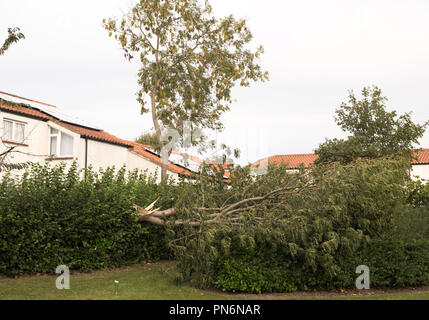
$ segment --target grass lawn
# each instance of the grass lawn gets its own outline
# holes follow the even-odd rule
[[[204,300],[221,299],[420,299],[429,299],[429,288],[397,290],[386,293],[372,290],[361,295],[351,292],[339,293],[329,292],[253,295],[227,294],[211,290],[200,290],[187,285],[175,285],[174,280],[175,263],[155,263],[135,266],[113,270],[96,272],[88,274],[71,274],[70,281],[70,290],[58,290],[55,286],[56,276],[25,276],[18,278],[0,278],[0,299],[4,300],[21,299],[80,299],[84,300],[93,299],[149,299],[156,300],[181,299]],[[114,280],[119,280],[118,291],[115,290]]]

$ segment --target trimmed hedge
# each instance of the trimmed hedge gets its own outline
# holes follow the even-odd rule
[[[362,244],[360,248],[351,255],[335,254],[335,263],[341,268],[334,274],[329,274],[319,266],[315,269],[309,268],[297,257],[293,258],[290,254],[288,249],[276,244],[271,237],[267,242],[264,237],[257,237],[253,246],[249,246],[248,242],[240,240],[236,235],[232,244],[233,250],[227,255],[220,256],[215,269],[213,282],[215,287],[224,291],[260,293],[265,292],[291,292],[296,290],[354,288],[355,281],[358,276],[355,272],[356,267],[360,265],[367,265],[370,270],[370,279],[371,287],[400,287],[429,285],[429,211],[425,208],[412,208],[403,205],[395,213],[394,217],[395,229],[380,236],[374,237],[367,243]]]
[[[127,173],[124,167],[116,173],[114,167],[97,173],[87,169],[85,180],[75,164],[66,172],[64,164],[52,167],[35,164],[20,177],[5,175],[0,182],[0,274],[13,275],[24,273],[54,273],[57,265],[66,265],[73,269],[86,272],[91,270],[125,265],[149,260],[153,261],[170,257],[170,253],[165,244],[165,229],[156,226],[139,223],[132,213],[132,204],[146,205],[155,200],[161,192],[164,196],[159,206],[170,206],[174,200],[171,186],[167,184],[156,185],[155,177],[135,172]]]

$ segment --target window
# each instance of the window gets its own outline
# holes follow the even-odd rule
[[[3,122],[3,140],[16,142],[20,143],[24,143],[25,135],[25,123],[4,119]]]
[[[51,127],[50,130],[50,155],[55,156],[59,156],[63,157],[72,156],[73,154],[73,138],[72,136]]]

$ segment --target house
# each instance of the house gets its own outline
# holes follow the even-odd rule
[[[315,154],[291,154],[289,155],[277,155],[273,156],[263,159],[251,164],[251,168],[259,168],[264,165],[271,164],[279,164],[284,163],[291,172],[297,172],[301,164],[302,165],[307,168],[311,165],[317,160],[318,156]],[[429,181],[429,149],[418,149],[414,151],[416,159],[412,161],[411,176],[414,179],[421,178]]]
[[[0,91],[0,154],[13,147],[13,152],[9,153],[6,160],[10,163],[35,162],[56,164],[64,161],[68,166],[76,160],[80,168],[87,168],[91,166],[96,170],[113,166],[119,168],[126,164],[128,170],[146,170],[151,174],[157,173],[160,180],[161,165],[162,161],[159,155],[154,152],[151,147],[119,138],[103,130],[78,119],[68,116],[57,107],[44,103],[10,94]],[[167,167],[167,173],[174,178],[181,176],[190,176],[192,171],[184,166],[170,161]]]

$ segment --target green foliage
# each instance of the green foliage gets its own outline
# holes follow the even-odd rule
[[[229,110],[232,102],[232,88],[238,84],[242,86],[249,86],[251,81],[264,81],[268,79],[268,73],[259,66],[259,59],[263,52],[263,48],[252,49],[250,45],[253,37],[244,19],[236,19],[232,15],[220,18],[214,16],[208,1],[190,0],[141,0],[120,20],[111,18],[103,20],[103,27],[120,43],[128,60],[137,56],[140,60],[138,101],[141,103],[141,113],[151,112],[157,139],[160,146],[167,144],[168,137],[162,137],[162,129],[172,129],[179,133],[179,140],[185,138],[186,123],[190,123],[192,145],[207,148],[211,145],[199,130],[208,129],[223,130],[222,115]],[[165,178],[165,164],[160,177]]]
[[[315,166],[310,175],[303,170],[293,175],[283,166],[270,166],[266,175],[252,178],[246,168],[239,168],[232,172],[230,186],[210,179],[198,181],[183,188],[183,197],[177,204],[183,220],[204,222],[198,227],[186,226],[169,229],[169,237],[175,242],[172,247],[179,262],[178,266],[182,280],[188,280],[201,287],[214,286],[224,291],[243,292],[283,292],[314,289],[334,289],[354,287],[356,266],[367,263],[375,271],[373,286],[386,286],[387,280],[398,285],[425,284],[426,264],[422,262],[426,257],[427,244],[422,236],[416,243],[403,237],[409,233],[421,234],[428,231],[417,231],[417,226],[428,227],[427,220],[420,219],[418,224],[411,223],[411,212],[405,205],[408,193],[406,188],[408,160],[383,158],[375,160],[358,160],[348,165]],[[194,207],[218,208],[248,198],[255,198],[285,185],[297,187],[284,195],[266,199],[261,205],[250,206],[240,213],[241,219],[235,221],[222,216],[215,224],[208,223],[212,210],[205,215],[195,213]],[[402,266],[417,269],[408,277]],[[386,241],[388,235],[395,235],[392,241]],[[311,187],[303,188],[310,181],[314,182]],[[415,229],[402,232],[406,226]],[[404,215],[397,215],[401,209],[405,210]],[[410,262],[413,256],[416,260],[415,264]],[[396,255],[394,260],[389,255]]]
[[[4,171],[13,170],[21,170],[29,166],[30,164],[29,162],[19,163],[5,163],[3,160],[5,159],[1,159],[1,154],[0,156],[0,172]]]
[[[218,262],[220,266],[215,271],[214,286],[224,291],[257,293],[264,292],[288,292],[297,290],[320,289],[327,289],[354,288],[356,276],[355,270],[358,265],[367,265],[370,270],[371,287],[388,287],[423,286],[429,284],[429,211],[423,208],[413,209],[406,206],[400,206],[394,213],[394,229],[379,236],[372,237],[369,242],[364,242],[353,252],[341,254],[339,249],[333,261],[338,267],[335,275],[328,274],[321,268],[313,269],[305,266],[306,261],[295,258],[288,252],[288,248],[296,254],[295,248],[289,247],[282,251],[284,244],[273,239],[267,239],[264,246],[259,243],[254,249],[243,251],[243,247],[235,247],[234,253],[229,255],[222,255]],[[316,260],[322,258],[316,256]]]
[[[148,132],[139,136],[135,141],[141,144],[146,145],[153,147],[156,152],[160,152],[162,147],[156,135],[156,133],[152,133]]]
[[[429,208],[429,183],[425,182],[421,180],[418,180],[414,181],[410,181],[407,188],[408,192],[408,200],[407,198],[408,203],[414,206],[415,207],[424,207]]]
[[[21,33],[19,28],[8,28],[8,36],[4,42],[0,47],[0,56],[3,55],[9,49],[10,45],[17,42],[21,39],[25,39],[25,36]]]
[[[343,163],[348,163],[358,158],[377,158],[387,156],[407,155],[410,158],[413,144],[418,144],[418,139],[422,137],[426,128],[429,124],[429,121],[421,125],[412,123],[410,113],[398,116],[396,111],[388,112],[386,109],[386,104],[387,98],[382,96],[381,90],[374,85],[373,87],[366,87],[362,89],[362,99],[358,100],[350,90],[348,103],[342,103],[340,107],[336,112],[336,123],[340,126],[343,131],[352,134],[346,139],[336,139],[328,140],[320,145],[315,152],[319,157],[316,163],[323,163],[335,161],[339,161]]]
[[[165,195],[158,205],[169,207],[175,200],[168,184],[157,185],[154,177],[136,171],[128,173],[122,167],[116,174],[114,167],[97,173],[89,169],[86,173],[86,180],[82,179],[83,173],[78,170],[76,163],[66,172],[64,164],[52,167],[35,164],[19,177],[15,177],[10,173],[3,177],[0,183],[0,255],[0,274],[34,273],[39,272],[53,273],[58,265],[64,264],[75,270],[86,271],[134,263],[144,260],[157,260],[168,257],[169,252],[166,248],[164,238],[165,231],[159,227],[139,223],[136,217],[132,215],[132,204],[146,205],[156,199],[160,192]]]
[[[120,42],[128,58],[135,53],[139,54],[142,67],[139,73],[142,94],[154,95],[157,107],[157,115],[166,127],[173,127],[177,120],[188,120],[200,126],[218,128],[221,113],[228,109],[227,105],[221,102],[231,102],[230,91],[235,81],[240,80],[242,85],[247,85],[249,80],[263,80],[267,76],[255,62],[262,52],[262,47],[254,53],[245,47],[253,38],[244,20],[237,20],[231,16],[219,19],[212,15],[212,10],[208,3],[201,5],[195,0],[152,0],[138,2],[127,15],[120,21],[109,19],[103,21],[105,29]],[[144,99],[142,99],[142,111],[146,112]]]
[[[351,262],[367,265],[370,269],[371,285],[379,287],[390,287],[421,286],[429,284],[429,210],[426,208],[413,208],[405,205],[398,207],[394,215],[394,229],[379,236],[372,239],[370,243],[361,249],[355,259],[350,259]]]

